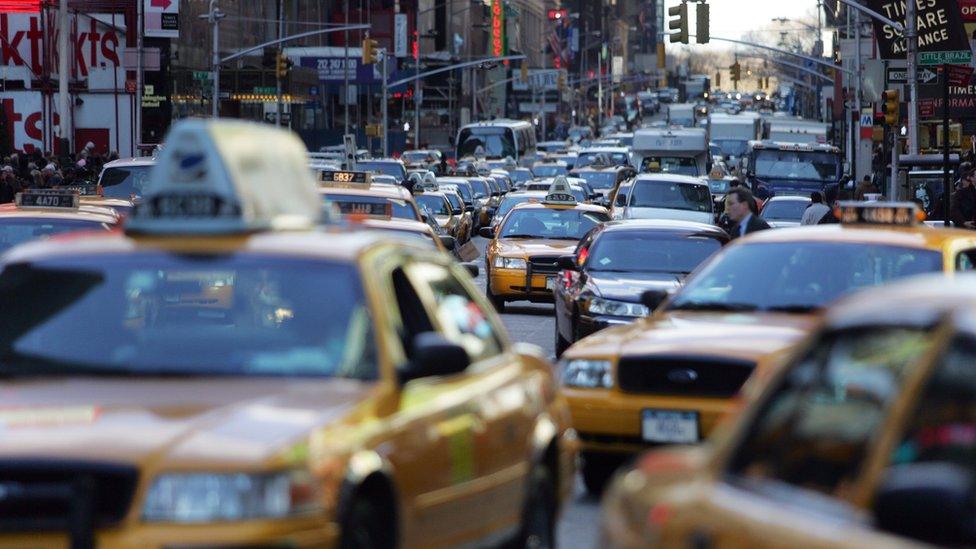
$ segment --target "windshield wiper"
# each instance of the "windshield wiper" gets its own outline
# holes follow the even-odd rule
[[[758,305],[747,303],[721,302],[685,302],[674,304],[669,308],[672,310],[677,310],[730,311],[753,311],[758,309]]]
[[[780,305],[767,307],[766,310],[770,311],[800,313],[810,312],[821,309],[821,306],[809,304],[788,304],[784,305]]]
[[[500,238],[546,238],[538,235],[520,234],[512,234],[510,235],[504,235]]]

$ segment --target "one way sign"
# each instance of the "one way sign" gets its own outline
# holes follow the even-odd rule
[[[142,0],[144,3],[144,35],[148,37],[175,38],[179,38],[179,0]]]
[[[908,81],[907,69],[903,68],[887,68],[887,80],[889,84],[906,84]],[[918,84],[930,84],[935,82],[939,75],[933,70],[926,68],[920,68],[916,75]]]

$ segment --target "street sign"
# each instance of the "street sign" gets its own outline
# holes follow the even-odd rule
[[[213,81],[213,71],[192,71],[193,80],[200,81]]]
[[[965,64],[970,64],[972,60],[972,50],[957,50],[955,51],[944,51],[918,52],[918,61],[919,65]]]
[[[907,84],[908,71],[904,68],[888,68],[886,76],[889,84]],[[919,84],[931,84],[937,81],[938,74],[933,70],[926,68],[920,68],[916,74],[916,79]]]
[[[919,64],[964,63],[969,61],[937,61],[926,63],[922,61],[923,55],[934,53],[968,51],[970,46],[957,0],[917,0],[916,18],[919,22],[918,29]],[[906,54],[906,42],[902,33],[877,19],[872,19],[880,57],[887,60],[904,59]],[[867,0],[867,6],[878,13],[886,14],[898,23],[905,24],[905,0]]]

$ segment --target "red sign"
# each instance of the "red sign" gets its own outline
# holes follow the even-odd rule
[[[128,79],[125,81],[125,85],[124,87],[126,92],[129,93],[135,93],[137,88],[136,81],[134,80]]]
[[[503,0],[493,0],[491,8],[492,19],[491,36],[491,51],[494,56],[500,57],[505,55],[505,18]]]
[[[976,0],[959,0],[959,4],[961,11],[963,21],[969,21],[971,22],[976,21]]]
[[[568,9],[548,9],[547,12],[547,16],[549,20],[554,20],[566,18],[568,17]]]
[[[41,0],[0,0],[0,13],[39,13],[41,5]]]
[[[954,86],[966,86],[968,85],[973,74],[973,67],[964,65],[947,65],[947,73],[949,85]]]

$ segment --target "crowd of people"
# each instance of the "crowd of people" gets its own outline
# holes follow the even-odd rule
[[[16,193],[28,188],[47,188],[94,183],[105,163],[118,159],[118,154],[114,152],[103,154],[96,152],[94,144],[90,142],[77,154],[71,154],[66,157],[61,157],[49,152],[45,153],[35,149],[32,153],[21,153],[15,152],[2,158],[0,162],[0,203],[13,202]]]

